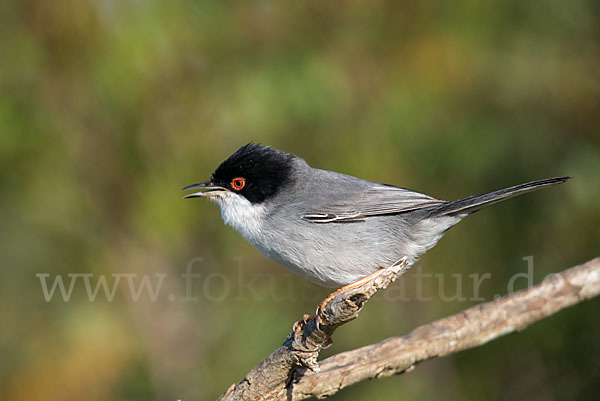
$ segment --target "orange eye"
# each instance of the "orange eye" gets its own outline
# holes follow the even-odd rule
[[[237,177],[239,178],[234,178],[231,182],[231,187],[236,190],[239,191],[244,188],[245,184],[245,179],[241,177]]]

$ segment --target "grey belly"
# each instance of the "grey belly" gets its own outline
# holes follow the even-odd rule
[[[383,267],[387,267],[407,255],[410,265],[423,253],[434,245],[448,228],[461,219],[454,217],[425,221],[412,220],[405,215],[369,217],[365,222],[341,223],[326,223],[322,224],[303,221],[281,224],[275,221],[269,222],[270,228],[262,231],[260,238],[247,239],[266,256],[280,263],[295,273],[317,284],[328,287],[339,287],[355,281]]]

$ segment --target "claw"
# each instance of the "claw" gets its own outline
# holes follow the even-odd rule
[[[309,321],[313,319],[314,318],[306,314],[304,314],[302,320],[297,321],[293,324],[292,329],[292,333],[296,333]]]

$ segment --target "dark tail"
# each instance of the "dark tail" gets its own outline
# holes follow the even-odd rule
[[[458,200],[448,202],[433,208],[431,216],[437,216],[463,214],[470,214],[486,206],[529,192],[542,188],[562,183],[573,177],[566,176],[547,179],[531,182],[499,190],[485,194],[473,196]]]

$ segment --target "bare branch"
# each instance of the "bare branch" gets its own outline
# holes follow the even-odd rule
[[[256,367],[240,383],[231,386],[221,399],[226,400],[300,400],[312,397],[323,397],[331,395],[343,388],[363,380],[388,376],[412,370],[419,362],[481,345],[506,334],[525,329],[528,325],[552,315],[565,308],[600,294],[600,257],[586,263],[570,268],[535,286],[487,303],[481,304],[459,313],[419,327],[406,336],[390,338],[378,343],[336,355],[320,362],[320,371],[315,363],[318,353],[329,341],[329,337],[338,326],[355,318],[364,304],[378,289],[386,287],[397,275],[389,273],[391,269],[381,270],[381,277],[360,288],[337,294],[327,306],[324,322],[318,328],[314,319],[306,316],[304,320],[297,323],[285,343]],[[404,264],[395,267],[402,269]]]
[[[293,374],[301,374],[307,369],[314,371],[320,370],[316,361],[321,349],[328,346],[331,342],[330,337],[337,327],[356,318],[367,300],[379,290],[386,287],[398,277],[406,266],[406,257],[389,268],[380,270],[369,276],[369,280],[360,280],[359,284],[346,289],[346,287],[331,294],[325,307],[315,318],[305,315],[303,320],[296,322],[283,345],[252,369],[241,382],[233,385],[221,396],[220,400],[273,400],[286,399],[291,388],[290,386]]]

